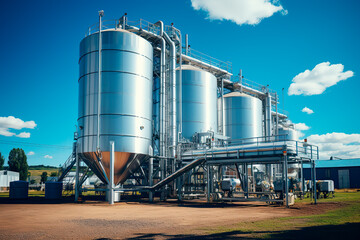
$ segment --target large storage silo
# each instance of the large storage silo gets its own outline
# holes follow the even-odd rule
[[[229,137],[234,140],[237,139],[261,137],[263,136],[262,123],[262,103],[260,99],[238,92],[231,92],[231,93],[224,95],[224,129],[225,135]],[[219,103],[222,101],[219,99]]]
[[[194,133],[212,131],[217,133],[217,78],[212,74],[199,68],[189,65],[182,65],[182,135],[184,138],[191,139]],[[177,83],[179,84],[179,70],[177,68]],[[179,87],[177,87],[178,91],[178,96],[180,96]],[[179,124],[179,113],[178,115],[178,126]]]
[[[151,44],[141,37],[127,31],[116,29],[102,31],[102,53],[100,127],[100,139],[101,161],[105,169],[106,174],[109,178],[110,147],[108,142],[115,141],[114,185],[124,182],[133,170],[134,171],[149,152],[152,136],[152,91],[153,49]],[[79,88],[79,116],[78,120],[79,130],[78,142],[79,146],[78,151],[86,163],[102,181],[107,182],[96,156],[97,144],[98,97],[99,41],[99,33],[94,33],[84,38],[80,44],[80,58],[79,63],[80,67]]]

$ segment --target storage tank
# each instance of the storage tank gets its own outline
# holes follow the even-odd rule
[[[47,181],[49,182],[45,182],[45,199],[61,199],[62,197],[63,183],[61,182],[53,182]]]
[[[105,169],[106,174],[109,178],[110,147],[108,142],[115,141],[114,184],[123,183],[131,173],[137,168],[148,153],[152,138],[152,101],[153,49],[151,44],[140,36],[121,29],[102,30],[102,47],[101,96],[100,125],[100,139],[101,161]],[[79,128],[78,141],[78,151],[81,157],[103,182],[107,182],[96,156],[97,147],[98,91],[98,73],[99,63],[98,48],[99,36],[98,32],[85,37],[80,44],[80,55],[79,64],[80,68],[79,87],[79,113],[78,124]]]
[[[285,127],[280,127],[278,131],[278,135],[277,139],[280,141],[286,141],[284,140],[291,141],[296,141],[298,140],[297,131],[291,128]]]
[[[28,194],[29,182],[25,181],[13,181],[9,183],[11,184],[10,185],[9,198],[12,199],[24,199],[28,198]]]
[[[224,104],[224,129],[225,135],[235,140],[236,139],[250,138],[259,137],[263,137],[262,118],[262,103],[260,99],[238,92],[232,92],[223,96]],[[219,107],[219,117],[221,115],[221,108]],[[247,142],[256,141],[255,139],[253,140],[247,140]],[[219,105],[221,104],[221,99],[219,99]]]
[[[191,139],[194,133],[212,131],[217,133],[217,78],[212,74],[199,68],[189,65],[182,65],[182,135],[184,138]],[[177,74],[178,94],[177,96],[180,96],[179,87],[179,73],[180,71],[178,67],[176,74]],[[180,122],[178,113],[178,117],[177,126]],[[178,109],[179,111],[179,104]]]

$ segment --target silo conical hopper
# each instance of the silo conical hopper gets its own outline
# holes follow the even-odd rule
[[[148,156],[152,138],[152,100],[153,48],[149,42],[137,35],[121,29],[102,30],[102,53],[100,127],[100,139],[101,161],[107,176],[109,176],[110,149],[109,142],[115,141],[114,184],[123,183],[132,172],[136,170],[144,159]],[[80,56],[79,63],[80,67],[79,88],[79,113],[78,124],[79,128],[78,141],[78,152],[84,161],[105,184],[106,178],[96,155],[97,145],[98,98],[99,40],[99,33],[94,33],[84,38],[80,44]]]

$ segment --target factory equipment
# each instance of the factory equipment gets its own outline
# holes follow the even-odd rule
[[[256,141],[255,137],[263,137],[262,116],[263,109],[261,100],[252,96],[243,93],[237,92],[232,92],[227,94],[223,98],[224,112],[223,116],[224,116],[223,122],[224,130],[225,135],[231,138],[232,142],[238,142],[235,140],[241,139],[245,139],[241,141],[245,143],[250,143]],[[221,98],[217,101],[221,104]]]
[[[240,181],[239,179],[231,178],[224,178],[221,182],[221,189],[226,193],[228,197],[232,197],[234,190],[235,192],[236,187],[239,187],[240,185]]]
[[[152,117],[153,51],[152,45],[140,36],[122,29],[110,29],[102,32],[99,40],[99,31],[84,38],[80,44],[80,57],[79,61],[80,69],[79,85],[78,152],[83,160],[103,182],[108,182],[110,171],[110,141],[115,141],[116,158],[114,164],[114,185],[125,181],[128,176],[139,167],[143,159],[148,155],[152,140]]]
[[[178,110],[179,108],[179,102],[181,99],[182,107],[182,128],[181,135],[185,138],[191,140],[193,135],[196,133],[204,133],[210,131],[216,134],[218,129],[217,120],[217,81],[214,75],[197,67],[189,65],[182,65],[182,78],[180,82],[179,68],[177,69],[178,97]],[[180,96],[180,89],[179,85],[181,81],[182,93]],[[180,114],[178,114],[178,125],[180,125]]]
[[[324,198],[328,198],[331,194],[333,198],[334,196],[334,181],[332,180],[318,180],[317,183],[318,194],[318,198],[322,197]]]
[[[90,27],[86,36],[80,43],[79,112],[78,124],[73,153],[63,167],[63,177],[76,164],[75,196],[79,196],[87,172],[90,168],[104,184],[103,188],[95,188],[94,191],[104,191],[111,203],[124,192],[142,192],[152,201],[154,196],[159,196],[163,201],[168,197],[189,197],[206,196],[208,201],[219,200],[224,192],[232,201],[235,188],[241,184],[243,200],[248,200],[254,196],[262,196],[258,200],[284,201],[288,204],[291,189],[283,187],[290,178],[298,179],[298,164],[303,161],[313,164],[313,158],[318,157],[317,148],[307,143],[304,151],[296,141],[295,132],[287,124],[287,116],[277,112],[278,95],[267,87],[252,83],[247,83],[241,74],[237,76],[233,75],[231,63],[221,61],[189,49],[188,36],[184,49],[182,34],[174,25],[166,26],[160,21],[152,23],[142,20],[138,22],[127,22],[127,15],[115,20],[102,23],[103,12],[99,11],[99,25]],[[223,166],[230,166],[233,170],[235,178],[224,177]],[[274,192],[281,192],[281,197],[273,198]],[[79,168],[82,161],[86,163],[88,168]],[[79,173],[85,169],[85,173]]]

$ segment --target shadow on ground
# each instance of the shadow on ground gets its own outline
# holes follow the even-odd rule
[[[298,230],[281,231],[260,231],[252,232],[232,231],[220,233],[216,233],[207,235],[171,235],[159,233],[160,234],[143,234],[141,233],[135,235],[137,236],[127,239],[130,240],[141,240],[164,239],[174,239],[178,240],[199,239],[257,239],[261,236],[267,236],[267,239],[296,239],[294,240],[313,239],[357,239],[359,228],[360,230],[360,223],[349,223],[341,225],[328,225],[312,227],[308,227],[302,228]],[[99,238],[96,240],[115,240],[108,238]]]

